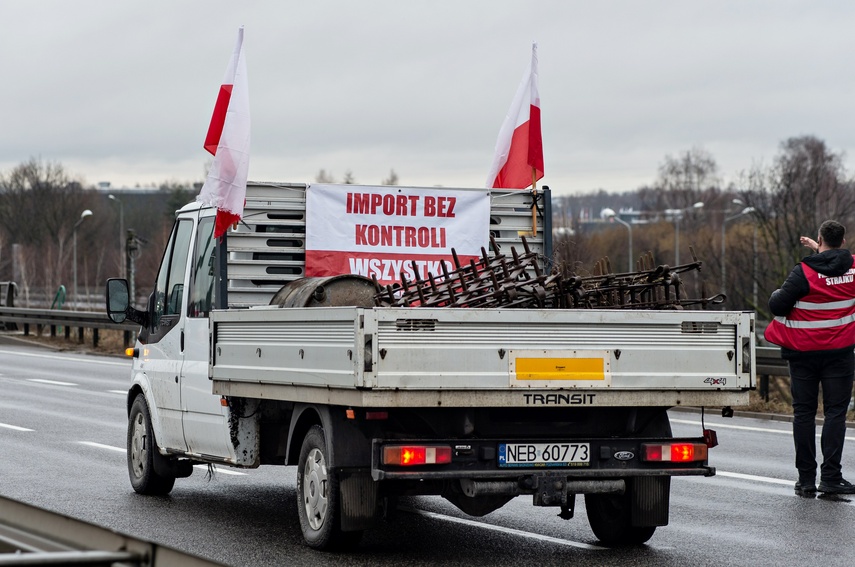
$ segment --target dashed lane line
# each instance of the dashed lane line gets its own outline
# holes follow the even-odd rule
[[[606,550],[607,548],[600,546],[558,538],[511,528],[466,519],[407,507],[399,507],[399,510],[428,517],[434,519],[488,530],[545,542],[584,549],[591,550]]]
[[[109,450],[116,452],[126,453],[126,449],[118,447],[112,446],[107,445],[94,442],[84,441],[79,441],[80,444],[93,447],[98,448]]]
[[[3,423],[0,423],[0,428],[4,428],[23,432],[31,432],[35,430],[31,429],[30,429]]]
[[[78,384],[74,383],[44,379],[39,379],[33,378],[35,379],[27,379],[27,381],[51,385],[68,386],[78,386]]]

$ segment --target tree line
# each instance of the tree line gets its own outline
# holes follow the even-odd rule
[[[100,309],[102,301],[84,301],[90,296],[101,296],[106,278],[122,275],[126,264],[125,247],[128,229],[133,230],[138,251],[135,260],[137,281],[152,283],[174,218],[174,211],[194,198],[200,186],[169,181],[150,189],[111,190],[94,190],[72,175],[61,164],[33,158],[0,175],[0,281],[14,281],[18,287],[17,306],[60,306],[64,294],[66,303],[73,302],[74,273],[73,258],[76,239],[77,259],[77,284],[82,308]]]
[[[801,136],[783,140],[770,166],[756,165],[726,186],[722,183],[714,156],[701,149],[694,148],[676,156],[666,156],[652,185],[619,194],[601,192],[558,198],[554,205],[557,233],[555,242],[556,260],[566,272],[585,273],[599,258],[608,257],[613,271],[624,271],[628,263],[628,228],[600,217],[600,211],[611,207],[632,227],[633,260],[650,251],[656,264],[674,265],[678,245],[681,265],[691,259],[690,247],[703,265],[697,277],[686,281],[694,297],[711,297],[722,292],[727,296],[724,308],[739,310],[756,310],[760,321],[769,321],[767,298],[784,280],[794,265],[810,252],[798,242],[801,234],[816,238],[818,227],[826,219],[836,219],[850,229],[849,240],[855,239],[855,180],[847,176],[842,153],[831,150],[824,141],[813,136]]]

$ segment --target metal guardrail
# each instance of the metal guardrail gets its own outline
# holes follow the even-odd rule
[[[116,564],[143,567],[212,567],[222,565],[199,557],[73,518],[0,496],[0,566],[46,565],[70,565],[99,566]]]
[[[57,336],[58,329],[62,327],[66,339],[71,339],[71,328],[77,328],[78,342],[82,343],[84,339],[84,329],[92,329],[93,347],[97,347],[99,340],[99,329],[120,330],[124,332],[124,342],[126,346],[130,345],[132,333],[139,330],[139,325],[130,322],[118,324],[111,322],[105,312],[72,311],[48,309],[35,309],[4,307],[0,307],[0,322],[6,325],[15,324],[22,326],[25,335],[29,335],[32,324],[40,329],[50,328],[50,336]]]
[[[758,378],[758,393],[763,400],[769,402],[769,384],[770,376],[780,376],[789,377],[789,371],[788,362],[781,357],[780,347],[758,346],[755,349],[755,361],[756,371]]]
[[[781,358],[781,352],[779,347],[755,346],[756,371],[757,375],[788,376],[789,372],[788,362]]]

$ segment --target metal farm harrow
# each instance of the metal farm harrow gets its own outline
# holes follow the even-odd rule
[[[522,237],[524,251],[521,255],[512,247],[510,257],[500,252],[495,240],[491,237],[491,245],[496,254],[491,258],[483,247],[480,258],[465,265],[461,263],[455,250],[452,251],[454,269],[450,271],[444,262],[440,262],[441,274],[427,274],[427,279],[408,280],[402,270],[399,283],[382,286],[374,279],[376,293],[374,297],[376,306],[416,307],[601,309],[681,309],[687,306],[719,304],[726,298],[721,294],[701,299],[688,297],[680,275],[688,272],[699,271],[702,264],[692,252],[693,261],[679,266],[655,265],[651,253],[644,254],[637,262],[638,272],[612,273],[608,257],[597,262],[591,276],[563,275],[557,269],[547,274],[539,267],[536,253],[531,251],[526,240]],[[415,261],[412,267],[415,274],[419,273]]]

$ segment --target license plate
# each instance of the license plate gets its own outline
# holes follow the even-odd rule
[[[498,467],[573,467],[588,466],[590,462],[590,448],[589,443],[501,443],[499,446]]]

